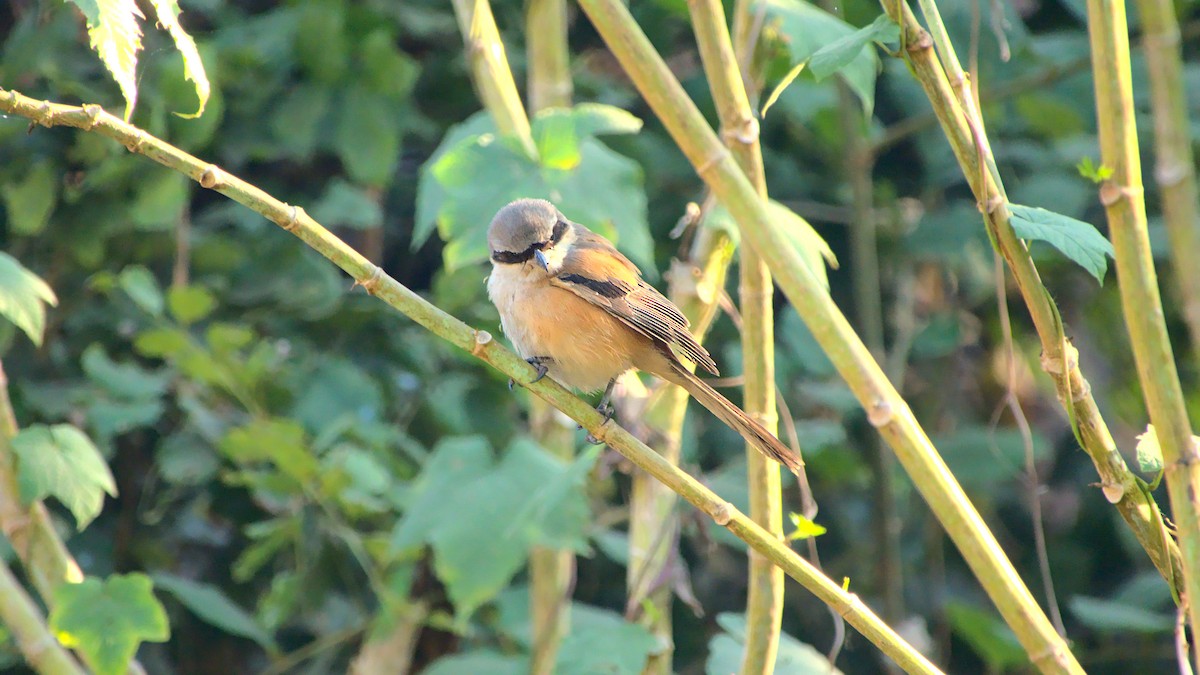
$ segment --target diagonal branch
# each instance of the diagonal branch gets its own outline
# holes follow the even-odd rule
[[[1081,672],[1080,666],[1040,608],[906,404],[799,253],[771,219],[766,205],[620,0],[581,0],[580,4],[640,92],[699,174],[734,216],[750,244],[766,260],[777,281],[866,412],[868,421],[882,434],[1034,663],[1046,672]]]
[[[1059,311],[1041,280],[1025,244],[1013,231],[1002,182],[982,138],[982,126],[965,114],[954,87],[967,98],[971,96],[970,88],[962,85],[966,77],[954,56],[946,72],[933,50],[933,41],[903,1],[887,0],[883,7],[902,28],[905,57],[928,98],[981,209],[990,237],[1010,268],[1041,341],[1043,369],[1050,375],[1081,446],[1089,455],[1098,472],[1105,496],[1113,503],[1177,598],[1182,591],[1182,560],[1177,546],[1169,535],[1163,517],[1145,482],[1131,473],[1098,409],[1090,385],[1078,367],[1078,352],[1065,335]],[[938,48],[950,57],[954,51],[947,39]],[[940,19],[935,13],[926,16],[931,25],[940,25]]]
[[[0,110],[31,119],[34,123],[49,127],[59,125],[80,128],[117,140],[131,151],[146,156],[251,209],[290,232],[339,267],[365,289],[443,339],[519,381],[528,382],[537,375],[532,366],[493,339],[486,331],[476,330],[433,305],[382,271],[306,214],[302,208],[279,201],[261,189],[187,153],[106,112],[99,105],[73,106],[40,101],[0,88]],[[848,622],[909,673],[933,673],[941,672],[890,628],[853,593],[849,593],[700,482],[668,462],[620,426],[606,420],[587,403],[548,378],[525,386],[532,392],[587,428],[597,439],[614,448],[742,540],[846,618]]]

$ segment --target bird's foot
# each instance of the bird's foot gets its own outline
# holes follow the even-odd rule
[[[527,362],[535,368],[536,376],[531,380],[529,384],[536,383],[545,377],[548,372],[548,366],[545,364],[553,362],[553,358],[546,356],[536,356],[525,359]],[[508,387],[511,392],[515,384],[515,379],[509,378]]]
[[[603,416],[603,420],[601,426],[608,423],[615,415],[615,408],[606,398],[597,406],[596,410]],[[604,444],[601,440],[596,438],[593,434],[589,433],[585,439],[589,444],[596,445]]]

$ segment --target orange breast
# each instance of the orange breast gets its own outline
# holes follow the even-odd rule
[[[554,362],[548,365],[550,375],[563,384],[582,391],[594,391],[604,388],[611,379],[631,368],[633,355],[651,346],[648,339],[605,311],[567,290],[547,285],[530,285],[527,293],[514,304],[513,309],[518,316],[512,316],[506,323],[523,323],[522,350],[528,352],[527,356],[550,356]]]

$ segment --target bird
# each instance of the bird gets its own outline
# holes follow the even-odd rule
[[[715,361],[690,333],[688,320],[671,301],[643,279],[640,269],[600,235],[565,217],[554,204],[546,200],[525,198],[511,202],[497,212],[487,230],[492,270],[487,280],[488,296],[499,311],[502,330],[519,354],[537,370],[533,383],[547,376],[567,387],[587,393],[605,390],[598,409],[608,421],[613,412],[608,403],[616,378],[633,367],[679,386],[761,452],[798,475],[802,465],[800,458],[755,420],[684,366],[681,356],[713,375],[719,375]]]

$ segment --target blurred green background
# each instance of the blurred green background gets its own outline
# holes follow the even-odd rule
[[[563,647],[559,673],[636,672],[654,640],[624,621],[628,466],[596,449],[569,465],[554,460],[528,436],[528,394],[507,391],[506,379],[358,290],[340,271],[263,218],[99,136],[0,118],[0,247],[49,283],[58,295],[41,348],[0,321],[0,351],[21,425],[71,423],[86,431],[109,461],[120,492],[84,532],[58,507],[71,548],[88,574],[147,571],[170,616],[171,640],[142,646],[139,657],[150,673],[343,672],[368,632],[420,606],[425,613],[412,658],[416,673],[522,673],[530,639],[524,564],[529,544],[549,544],[579,551],[572,633]],[[167,36],[148,23],[132,123],[305,209],[396,278],[471,325],[499,334],[497,314],[485,297],[482,231],[495,206],[529,188],[558,190],[566,215],[611,235],[645,269],[665,270],[682,245],[667,235],[704,187],[577,8],[571,7],[570,36],[575,101],[608,105],[599,137],[566,112],[542,119],[540,139],[577,144],[578,159],[515,182],[502,145],[477,142],[486,130],[450,5],[436,0],[185,1],[183,23],[199,45],[214,90],[205,115],[192,121],[171,113],[195,110],[195,96]],[[1018,296],[1009,289],[1017,364],[1015,393],[1032,425],[1038,482],[1026,475],[1022,436],[1002,407],[1008,378],[993,259],[975,204],[921,91],[901,61],[881,53],[870,121],[860,126],[862,100],[841,100],[835,79],[798,78],[761,123],[770,196],[808,219],[841,260],[828,275],[833,298],[854,321],[846,117],[878,151],[873,177],[889,371],[1033,592],[1044,599],[1029,502],[1040,499],[1056,600],[1077,657],[1094,673],[1168,672],[1174,667],[1173,605],[1167,588],[1105,499],[1038,362],[1038,343]],[[951,673],[1027,672],[1028,661],[907,479],[880,455],[873,430],[793,310],[776,295],[777,381],[795,419],[819,510],[821,563]],[[1013,202],[1051,209],[1105,227],[1094,186],[1075,166],[1098,156],[1082,1],[1024,0],[1011,4],[945,3],[941,10],[965,62],[978,18],[978,75],[991,142]],[[1132,466],[1134,438],[1147,424],[1111,269],[1103,286],[1047,246],[1033,244],[1035,258],[1060,308],[1104,416]],[[14,0],[0,9],[0,84],[63,103],[97,102],[116,113],[124,103],[89,45],[79,13],[64,3]],[[674,604],[677,673],[726,672],[736,664],[746,565],[744,546],[686,509],[678,551],[696,602]],[[682,0],[634,2],[631,11],[710,121],[716,118]],[[741,440],[697,407],[685,426],[685,467],[735,504],[746,504]],[[827,610],[790,582],[783,623],[790,637],[778,672],[811,672],[809,645],[827,652],[836,632]],[[1135,50],[1134,71],[1153,240],[1162,281],[1170,280],[1155,190],[1144,66]],[[524,82],[523,5],[500,0],[493,7],[519,84]],[[1200,12],[1181,2],[1192,118],[1200,118]],[[1194,419],[1200,410],[1194,354],[1166,287],[1167,316]],[[706,343],[726,375],[741,372],[735,324],[721,316]],[[837,665],[847,673],[886,672],[876,649],[851,631]],[[787,47],[808,38],[770,21],[764,39],[777,50],[767,87],[788,70]],[[842,6],[848,24],[864,27],[880,13],[875,3],[851,0]],[[886,515],[898,518],[897,550],[881,552]],[[22,671],[12,639],[0,644],[0,665]],[[878,488],[880,471],[894,474],[890,496]],[[787,487],[786,508],[798,509],[796,488]]]

